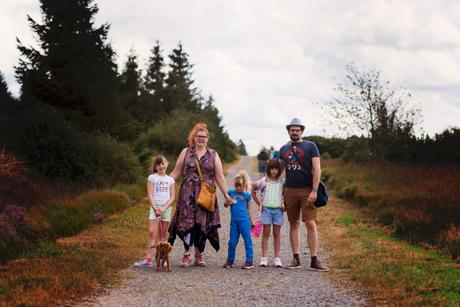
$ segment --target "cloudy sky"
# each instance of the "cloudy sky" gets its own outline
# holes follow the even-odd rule
[[[109,38],[118,55],[118,62],[123,63],[130,48],[134,47],[143,67],[156,40],[160,40],[165,56],[181,41],[194,64],[194,80],[205,95],[212,94],[223,117],[223,124],[233,140],[243,139],[250,153],[255,154],[262,145],[279,147],[288,140],[284,126],[294,116],[302,118],[307,127],[306,134],[317,134],[329,136],[343,134],[318,107],[334,95],[333,87],[344,80],[345,65],[354,62],[356,66],[377,69],[396,87],[403,87],[412,93],[412,103],[418,103],[422,110],[422,120],[417,131],[432,134],[452,126],[460,126],[460,4],[458,0],[430,1],[426,0],[400,1],[352,1],[260,0],[255,1],[179,0],[96,0],[100,10],[96,18],[97,23],[109,22],[111,26]],[[14,79],[14,66],[18,61],[15,37],[33,44],[33,36],[26,22],[26,13],[40,21],[39,4],[37,0],[0,0],[0,34],[2,38],[0,69],[6,78],[12,92],[17,93],[19,88]]]

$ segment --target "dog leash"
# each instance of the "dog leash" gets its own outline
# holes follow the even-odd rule
[[[160,234],[160,238],[162,236],[163,232],[163,224],[161,219],[159,219]]]

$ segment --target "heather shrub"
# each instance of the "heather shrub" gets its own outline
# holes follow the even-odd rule
[[[5,261],[18,253],[26,247],[28,242],[25,237],[28,231],[26,221],[27,213],[25,208],[17,205],[7,205],[0,214],[0,261]]]
[[[337,163],[337,161],[327,161],[323,171],[328,184],[336,189],[336,195],[350,201],[367,212],[383,225],[390,226],[396,236],[414,243],[427,243],[439,247],[447,252],[454,258],[460,258],[460,228],[460,174],[458,164],[445,165],[399,164],[381,163],[375,164]],[[331,167],[327,167],[328,163]]]

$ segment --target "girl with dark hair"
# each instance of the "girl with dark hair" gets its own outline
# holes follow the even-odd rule
[[[283,267],[280,258],[280,240],[281,227],[283,223],[283,213],[284,209],[283,190],[284,181],[280,177],[282,170],[280,162],[276,159],[270,159],[267,164],[266,176],[253,184],[252,187],[252,197],[257,204],[261,213],[261,221],[263,225],[262,246],[262,257],[260,262],[260,266],[265,267],[268,265],[268,243],[270,235],[271,226],[273,225],[274,248],[274,261],[273,263],[275,267]],[[260,199],[256,192],[259,192],[261,199]]]

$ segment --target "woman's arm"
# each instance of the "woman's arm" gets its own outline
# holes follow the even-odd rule
[[[150,205],[154,211],[158,210],[158,206],[157,208],[154,199],[153,184],[154,183],[149,180],[147,182],[147,190],[148,196],[150,203]]]
[[[181,152],[176,162],[174,170],[170,173],[170,176],[174,178],[177,182],[177,179],[181,176],[184,165],[185,157],[187,149],[188,148],[184,148]]]
[[[172,183],[170,186],[170,197],[166,203],[161,207],[161,211],[163,212],[164,211],[174,202],[175,198],[175,183]]]
[[[227,203],[231,199],[229,195],[228,196],[228,191],[225,178],[223,172],[223,168],[222,163],[219,156],[216,151],[215,162],[215,170],[214,168],[215,174],[215,179],[218,186],[221,192],[224,196]]]

